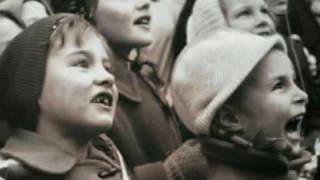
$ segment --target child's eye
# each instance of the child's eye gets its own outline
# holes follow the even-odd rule
[[[263,7],[262,9],[261,7],[261,12],[264,14],[268,14],[269,16],[269,10],[267,8]]]
[[[89,66],[89,62],[87,60],[83,59],[82,59],[78,61],[73,65],[75,66],[83,68],[88,68]]]
[[[283,89],[285,87],[285,83],[281,80],[277,81],[273,86],[272,88],[273,92],[275,90]]]
[[[261,8],[261,12],[264,14],[269,14],[268,10],[266,9],[268,8]]]
[[[250,10],[248,9],[247,9],[240,11],[237,15],[237,17],[248,16],[251,14]]]

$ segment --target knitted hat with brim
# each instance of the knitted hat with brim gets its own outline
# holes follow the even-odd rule
[[[212,121],[217,111],[228,99],[232,95],[258,63],[270,52],[273,47],[278,47],[286,53],[286,47],[281,37],[277,35],[268,38],[239,31],[226,29],[215,33],[203,39],[193,43],[187,46],[178,57],[174,70],[172,78],[172,95],[174,107],[183,123],[195,134],[209,135]]]
[[[64,14],[59,14],[47,18],[41,19],[25,30],[12,40],[3,54],[0,59],[0,106],[1,116],[6,119],[13,128],[24,128],[34,130],[36,126],[39,109],[38,100],[41,94],[44,80],[46,65],[46,61],[48,53],[49,43],[50,36],[59,20],[70,15]]]

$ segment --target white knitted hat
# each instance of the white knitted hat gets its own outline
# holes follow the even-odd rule
[[[220,0],[196,0],[196,1],[193,7],[191,16],[190,17],[187,24],[187,41],[188,43],[198,39],[205,35],[209,34],[210,33],[219,29],[225,28],[227,27],[227,23],[221,7]]]
[[[284,41],[280,36],[276,35],[267,38],[247,33],[229,29],[217,32],[203,39],[188,45],[182,52],[178,58],[172,76],[172,95],[174,107],[183,123],[195,134],[203,134],[208,135],[212,121],[217,111],[235,91],[253,69],[267,54],[273,47],[278,47],[286,53],[286,47]]]

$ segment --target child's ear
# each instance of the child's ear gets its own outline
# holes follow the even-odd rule
[[[215,116],[214,121],[212,125],[217,125],[219,129],[223,129],[228,132],[231,133],[236,133],[243,130],[243,128],[237,115],[235,110],[230,106],[226,105],[225,105],[220,108],[219,109]]]
[[[235,144],[246,148],[251,146],[252,144],[240,136],[243,134],[244,128],[239,117],[238,117],[236,112],[235,109],[230,106],[226,105],[225,105],[220,108],[216,114],[214,119],[211,125],[211,133],[213,136],[217,136],[219,138],[227,140]]]

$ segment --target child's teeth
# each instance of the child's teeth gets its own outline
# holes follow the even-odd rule
[[[107,97],[106,99],[105,97],[104,104],[109,105],[109,101]]]
[[[302,123],[303,117],[299,118],[299,121],[297,127],[297,131],[300,132],[301,132],[302,128]]]

